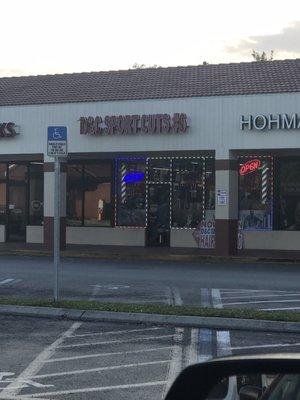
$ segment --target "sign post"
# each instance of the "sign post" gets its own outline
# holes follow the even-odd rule
[[[54,195],[54,218],[53,241],[53,249],[54,271],[54,300],[58,302],[59,296],[59,276],[60,254],[60,157],[67,157],[67,127],[63,126],[48,126],[48,133],[47,152],[48,156],[55,158],[55,164]]]

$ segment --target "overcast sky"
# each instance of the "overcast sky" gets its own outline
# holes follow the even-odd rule
[[[202,64],[204,60],[210,63],[222,63],[246,61],[252,61],[251,50],[266,51],[274,50],[276,59],[300,57],[300,0],[286,0],[280,3],[273,0],[180,0],[7,0],[0,0],[1,30],[1,39],[0,76],[29,75],[55,73],[125,69],[131,68],[134,63],[165,66],[188,65]]]

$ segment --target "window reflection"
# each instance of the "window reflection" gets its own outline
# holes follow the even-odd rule
[[[300,161],[292,160],[281,160],[279,165],[280,185],[279,208],[279,225],[280,229],[297,231],[300,230]]]
[[[89,226],[111,226],[111,220],[111,163],[102,163],[101,164],[91,165],[86,164],[84,170],[84,225]]]
[[[174,227],[196,227],[204,217],[204,179],[203,175],[204,169],[203,159],[180,159],[178,160],[173,160],[173,190],[172,225]]]
[[[122,226],[145,226],[146,220],[145,197],[146,197],[145,190],[145,160],[137,161],[139,160],[119,160],[117,168],[117,225]]]

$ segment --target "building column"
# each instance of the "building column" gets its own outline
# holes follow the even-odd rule
[[[54,162],[46,162],[45,160],[44,165],[44,245],[47,250],[53,250],[53,246],[54,242],[53,240],[54,220],[54,193],[55,171],[55,166]],[[60,181],[60,217],[61,215],[60,222],[61,229],[60,234],[60,242],[61,250],[65,249],[66,245],[66,165],[65,161],[60,163],[61,168]]]
[[[238,222],[238,164],[235,156],[230,152],[225,152],[225,158],[224,153],[221,155],[216,154],[215,166],[216,172],[216,196],[215,219],[215,224],[216,254],[224,256],[232,255],[236,254],[237,250]]]

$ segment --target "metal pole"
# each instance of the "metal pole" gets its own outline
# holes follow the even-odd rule
[[[54,198],[54,220],[53,241],[54,247],[53,245],[54,257],[53,255],[54,261],[54,300],[58,302],[59,296],[59,275],[60,253],[60,162],[59,157],[55,156],[55,165]]]

